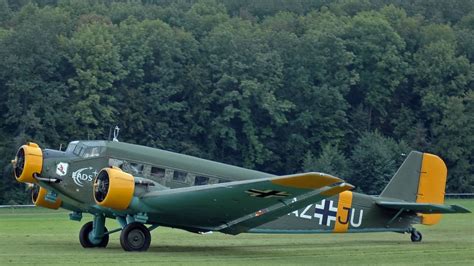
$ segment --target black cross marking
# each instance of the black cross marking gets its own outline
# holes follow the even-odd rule
[[[315,209],[315,213],[322,214],[323,217],[322,224],[326,225],[327,223],[328,216],[334,216],[334,218],[337,214],[336,212],[332,211],[330,211],[330,201],[326,199],[325,204],[323,209],[319,209],[317,208]]]
[[[280,197],[286,197],[290,195],[289,193],[281,191],[269,190],[263,190],[265,191],[254,189],[250,189],[246,191],[245,192],[250,194],[250,196],[263,198]]]

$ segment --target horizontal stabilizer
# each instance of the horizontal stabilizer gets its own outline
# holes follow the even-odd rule
[[[386,208],[399,210],[402,209],[409,211],[413,211],[419,213],[429,214],[434,213],[470,213],[471,211],[461,206],[457,205],[446,205],[440,204],[420,203],[401,202],[381,201],[376,201],[377,205],[381,206]]]

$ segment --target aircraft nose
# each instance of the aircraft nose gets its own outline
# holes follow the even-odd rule
[[[43,165],[43,155],[42,151],[39,146],[35,143],[30,142],[20,147],[17,153],[15,158],[12,162],[15,177],[18,182],[29,183],[37,183],[37,181],[33,175],[41,173]]]

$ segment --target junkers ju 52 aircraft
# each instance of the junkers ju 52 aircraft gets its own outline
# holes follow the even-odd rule
[[[91,213],[94,219],[83,226],[78,236],[83,248],[106,247],[109,240],[109,234],[121,231],[120,242],[125,251],[144,251],[149,248],[151,239],[150,231],[160,226],[183,229],[195,233],[215,231],[234,235],[242,233],[325,233],[380,232],[385,231],[411,233],[411,241],[416,242],[423,240],[421,233],[414,228],[414,224],[432,225],[438,223],[442,213],[461,213],[470,211],[458,205],[443,205],[447,170],[445,164],[438,156],[414,151],[409,154],[380,196],[371,196],[349,191],[354,187],[335,176],[316,172],[278,176],[158,149],[114,141],[72,141],[65,151],[42,149],[36,144],[31,142],[20,147],[13,162],[16,181],[35,184],[36,188],[32,194],[34,205],[53,209],[64,208],[71,211],[69,219],[80,221],[83,213]],[[114,219],[119,223],[118,228],[110,231],[105,227],[105,218]]]

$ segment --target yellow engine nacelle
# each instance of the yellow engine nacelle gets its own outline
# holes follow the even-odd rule
[[[134,177],[118,168],[114,167],[115,168],[105,168],[101,170],[94,180],[94,188],[93,190],[94,198],[97,204],[103,207],[111,208],[117,210],[124,210],[128,208],[133,197],[135,186]]]
[[[35,143],[30,142],[20,147],[15,158],[12,162],[14,167],[14,171],[15,177],[18,182],[29,183],[37,183],[37,180],[32,176],[36,173],[41,173],[43,164],[43,155],[41,150],[39,146]]]
[[[55,202],[47,201],[45,198],[46,194],[47,196],[48,191],[42,187],[40,187],[39,190],[33,190],[32,195],[32,200],[35,206],[38,206],[51,209],[57,209],[61,206],[62,200],[58,197]]]

